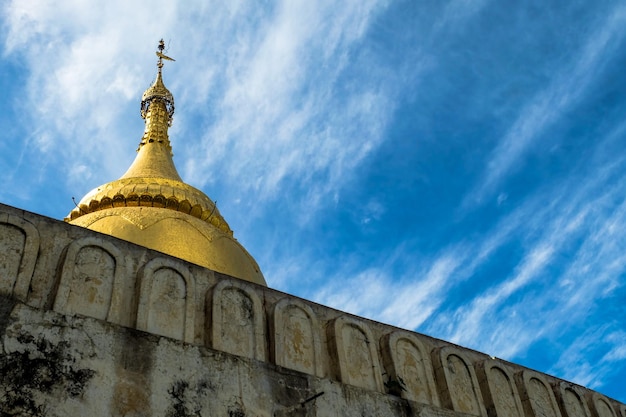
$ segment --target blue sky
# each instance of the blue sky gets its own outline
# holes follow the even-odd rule
[[[626,75],[626,3],[620,1],[545,0],[520,2],[488,0],[355,1],[193,2],[109,0],[105,2],[6,0],[0,7],[0,86],[3,98],[0,104],[0,202],[61,220],[88,190],[121,176],[132,161],[144,127],[138,111],[141,94],[155,78],[155,45],[163,36],[176,63],[167,63],[163,79],[176,98],[176,114],[170,134],[180,175],[215,200],[238,238],[259,263],[271,287],[359,315],[431,335],[579,383],[626,403]]]

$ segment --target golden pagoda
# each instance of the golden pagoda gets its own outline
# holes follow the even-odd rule
[[[163,54],[164,43],[161,39],[156,53],[158,57],[156,81],[143,93],[141,104],[141,115],[145,122],[145,131],[139,145],[135,160],[120,179],[104,184],[88,192],[64,220],[70,223],[103,233],[174,256],[215,271],[262,285],[266,283],[258,265],[248,252],[234,239],[232,231],[212,200],[201,191],[183,182],[174,164],[168,129],[172,123],[174,112],[174,98],[163,82],[162,76],[163,60],[174,60]]]

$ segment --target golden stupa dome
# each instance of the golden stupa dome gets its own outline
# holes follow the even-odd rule
[[[183,182],[175,167],[168,132],[174,113],[174,98],[162,81],[163,59],[173,60],[163,54],[164,44],[161,39],[158,53],[158,72],[155,82],[142,94],[141,115],[145,120],[145,131],[138,148],[136,158],[125,174],[119,179],[102,185],[87,193],[65,219],[69,223],[114,236],[176,257],[219,272],[259,284],[267,285],[256,262],[244,248],[234,239],[232,231],[212,200],[201,191]]]

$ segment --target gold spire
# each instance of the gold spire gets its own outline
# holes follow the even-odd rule
[[[104,184],[85,195],[75,209],[68,214],[65,221],[142,245],[229,275],[266,285],[262,274],[256,262],[234,238],[232,231],[212,200],[201,191],[183,182],[177,171],[172,158],[172,148],[169,140],[168,129],[172,123],[174,111],[174,97],[163,83],[162,74],[163,60],[175,61],[163,54],[164,43],[161,38],[156,54],[158,58],[156,80],[143,94],[141,104],[141,115],[145,120],[145,128],[134,162],[120,179]]]
[[[175,61],[162,53],[165,42],[161,39],[156,53],[159,58],[157,64],[157,76],[154,82],[143,94],[141,104],[141,115],[145,122],[145,130],[137,150],[139,154],[131,166],[121,178],[142,177],[159,177],[182,181],[176,169],[172,159],[172,148],[169,140],[168,129],[172,124],[174,112],[174,98],[171,92],[165,87],[162,78],[163,59]]]
[[[164,44],[163,38],[161,39],[156,53],[159,58],[157,64],[158,71],[156,81],[143,93],[141,105],[141,117],[146,120],[146,129],[139,148],[152,139],[169,145],[169,139],[167,135],[167,128],[171,126],[175,109],[173,96],[163,83],[162,76],[163,58],[174,62],[175,60],[163,54]]]

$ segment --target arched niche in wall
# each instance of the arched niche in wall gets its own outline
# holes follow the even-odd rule
[[[560,403],[562,406],[562,411],[566,417],[591,417],[591,413],[587,403],[583,392],[580,388],[568,383],[562,382],[554,387],[554,390],[560,399]]]
[[[590,404],[591,413],[593,417],[618,417],[617,413],[612,406],[610,401],[604,396],[596,392],[590,392],[586,395],[588,396],[588,401]]]
[[[0,213],[0,292],[12,295],[21,300],[26,301],[38,254],[40,242],[39,233],[33,224],[20,217],[6,213]]]
[[[64,313],[72,314],[76,313],[117,323],[122,310],[121,303],[121,280],[125,277],[121,252],[111,243],[99,237],[86,237],[74,241],[67,246],[60,270],[59,282],[53,306],[54,310]]]
[[[328,328],[329,332],[329,343],[331,347],[333,362],[335,373],[341,382],[376,391],[384,392],[382,373],[376,348],[377,344],[365,324],[349,317],[343,316],[335,319]]]
[[[266,350],[265,319],[261,301],[256,292],[243,282],[234,280],[224,280],[217,284],[207,295],[207,307],[210,318],[206,323],[212,327],[205,332],[210,336],[209,345],[215,349],[237,355],[264,361],[267,357]]]
[[[522,402],[525,412],[528,417],[562,417],[554,395],[549,385],[541,374],[529,370],[525,370],[516,374],[516,379]]]
[[[443,406],[458,412],[482,416],[486,416],[486,410],[482,398],[477,378],[474,370],[469,361],[461,350],[453,346],[448,346],[433,350],[433,357],[435,364],[435,372],[437,383],[439,387],[440,399]]]
[[[488,416],[509,417],[524,417],[524,412],[519,393],[516,386],[514,376],[505,365],[494,360],[486,360],[476,364],[476,368],[478,379]]]
[[[436,406],[440,405],[434,380],[434,374],[429,352],[415,335],[405,331],[395,331],[384,336],[381,341],[384,367],[386,371],[387,387],[388,392],[394,384],[399,384],[401,396],[412,401]]]
[[[272,346],[273,360],[275,364],[309,374],[323,377],[323,370],[321,354],[320,329],[317,319],[312,309],[304,303],[296,299],[283,298],[274,305],[272,316]]]
[[[147,263],[139,272],[139,301],[137,311],[137,329],[187,342],[194,342],[195,284],[194,280],[188,268],[183,264],[167,258],[156,258]]]

